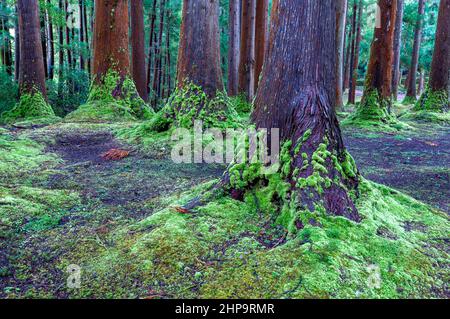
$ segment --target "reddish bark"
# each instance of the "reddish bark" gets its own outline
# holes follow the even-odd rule
[[[374,38],[371,47],[370,58],[365,83],[366,83],[364,95],[362,103],[362,107],[373,107],[373,105],[365,105],[368,94],[371,94],[375,89],[378,93],[379,100],[381,106],[387,102],[389,108],[392,101],[392,79],[393,57],[393,49],[395,25],[397,6],[397,0],[378,0],[378,4],[380,12],[381,22],[380,27],[375,28]]]
[[[162,75],[163,71],[162,66],[162,58],[163,36],[164,23],[165,13],[165,0],[161,0],[160,5],[159,31],[158,41],[155,50],[155,63],[154,76],[153,89],[155,96],[154,104],[156,107],[158,99],[162,96],[161,92],[162,88]]]
[[[360,0],[358,7],[358,19],[356,33],[354,52],[352,59],[350,74],[350,83],[349,98],[348,102],[351,104],[355,104],[356,100],[356,93],[357,79],[359,63],[360,46],[362,38],[361,32],[362,26],[362,18],[363,4],[362,0]]]
[[[419,0],[418,9],[418,16],[416,24],[413,49],[411,61],[411,65],[409,71],[408,79],[407,92],[406,96],[411,98],[416,99],[417,95],[417,74],[418,66],[422,36],[423,22],[423,18],[425,11],[425,0]]]
[[[250,102],[254,96],[255,78],[255,32],[256,24],[255,26],[256,10],[256,0],[242,0],[241,41],[239,72],[239,92],[244,93]]]
[[[345,216],[354,220],[360,220],[358,213],[347,191],[356,187],[358,183],[357,176],[341,180],[345,186],[334,184],[319,193],[313,187],[297,188],[293,179],[296,167],[300,178],[307,178],[313,174],[313,168],[301,169],[303,165],[302,153],[306,153],[310,159],[320,144],[326,140],[328,150],[342,160],[346,153],[334,108],[336,80],[335,73],[335,55],[336,19],[334,2],[330,0],[318,1],[274,0],[268,53],[255,103],[255,108],[252,118],[258,128],[280,128],[280,141],[292,141],[291,155],[293,159],[288,179],[298,196],[300,204],[306,209],[314,210],[314,204],[321,203],[329,214]],[[324,164],[327,170],[323,175],[332,179],[341,176],[329,158]],[[310,137],[302,144],[299,153],[294,153],[294,149],[307,131],[311,132]]]
[[[154,37],[155,39],[154,33],[156,17],[156,8],[157,0],[153,0],[153,2],[150,19],[150,26],[149,47],[148,56],[147,77],[147,89],[150,94],[150,89],[152,86],[151,84],[153,60],[152,57],[154,58],[153,54],[152,54],[154,47],[153,49],[154,43]]]
[[[256,6],[255,34],[255,65],[254,88],[254,92],[256,92],[258,87],[261,72],[263,68],[265,56],[267,49],[268,27],[268,15],[269,5],[268,0],[258,0]]]
[[[93,38],[94,46],[92,72],[96,82],[101,83],[105,75],[111,70],[117,71],[122,78],[129,76],[130,68],[128,38],[128,28],[129,24],[128,15],[128,1],[124,0],[108,1],[110,0],[95,0],[95,21]]]
[[[220,55],[219,11],[219,0],[183,0],[183,14],[180,35],[180,41],[178,58],[177,79],[178,87],[183,87],[185,81],[190,81],[201,87],[208,96],[213,97],[217,91],[223,91],[224,87],[222,79],[222,75]]]
[[[228,93],[230,96],[234,96],[238,94],[239,69],[240,53],[240,23],[241,9],[240,0],[230,0],[229,7],[229,40],[228,63]]]
[[[40,92],[46,98],[45,78],[44,61],[41,40],[39,10],[38,0],[18,0],[18,17],[20,40],[20,72],[19,76],[20,94],[26,94]]]
[[[131,15],[130,13],[131,21],[131,34],[132,58],[132,67],[131,72],[139,94],[144,101],[148,101],[148,95],[146,79],[145,49],[144,39],[145,41],[143,7],[143,0],[135,0],[130,3]]]

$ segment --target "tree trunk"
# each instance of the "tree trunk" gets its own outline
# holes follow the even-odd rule
[[[132,71],[133,79],[136,85],[136,87],[141,97],[144,101],[148,101],[148,93],[146,85],[146,68],[145,47],[144,43],[145,37],[144,29],[143,2],[142,0],[136,0],[131,2],[131,15],[131,35],[132,57]]]
[[[360,106],[357,112],[364,119],[379,121],[388,122],[390,118],[389,114],[392,101],[392,79],[393,57],[393,49],[395,25],[395,21],[397,9],[397,0],[378,0],[377,14],[380,18],[380,27],[375,27],[374,39],[372,43],[369,63],[365,81],[365,86],[364,95]]]
[[[404,11],[404,0],[398,0],[398,9],[396,15],[396,21],[394,39],[394,60],[392,82],[392,89],[395,102],[398,98],[398,89],[401,77],[400,63],[401,57],[402,35],[402,27]]]
[[[254,92],[256,92],[258,87],[259,82],[261,73],[263,68],[265,57],[267,49],[268,27],[268,20],[269,0],[257,0],[256,9],[255,32],[255,65],[254,88]]]
[[[44,60],[41,39],[39,12],[38,0],[18,0],[19,25],[20,45],[20,73],[19,77],[20,93],[22,95],[40,93],[45,99],[46,97]]]
[[[411,65],[409,71],[406,99],[411,99],[415,101],[417,98],[417,75],[418,65],[420,53],[420,49],[422,37],[423,21],[425,10],[425,0],[419,0],[418,11],[418,16],[415,29],[414,43],[411,61]]]
[[[347,83],[346,87],[350,88],[351,80],[352,76],[353,64],[355,52],[356,39],[357,21],[358,4],[357,0],[354,0],[353,5],[352,26],[351,25],[352,31],[351,45],[350,54],[349,67],[348,72],[348,76],[346,79]]]
[[[419,81],[418,94],[421,95],[422,95],[424,88],[424,79],[425,75],[423,70],[421,67],[419,70]]]
[[[345,216],[353,220],[360,220],[358,213],[347,191],[358,186],[358,174],[350,155],[346,152],[334,108],[336,80],[335,72],[336,18],[334,1],[330,0],[315,1],[275,0],[273,6],[271,30],[269,41],[268,56],[255,102],[255,108],[252,118],[258,128],[280,128],[280,139],[289,152],[289,160],[285,164],[281,155],[283,171],[279,174],[288,182],[296,196],[290,196],[297,199],[297,211],[307,210],[314,211],[316,205],[323,207],[329,214]],[[332,157],[337,162],[353,163],[350,170],[342,171],[333,164]],[[301,228],[301,223],[293,221],[294,225]],[[318,160],[324,167],[316,164]],[[333,179],[341,182],[332,182]]]
[[[41,44],[43,52],[43,54],[44,60],[43,58],[44,66],[45,77],[47,80],[48,76],[48,71],[47,58],[46,60],[47,54],[47,41],[48,43],[47,34],[47,20],[45,14],[40,21],[41,21]]]
[[[149,45],[148,58],[147,79],[147,87],[148,93],[150,93],[150,89],[152,86],[151,78],[152,72],[152,68],[153,64],[152,61],[154,57],[152,53],[154,49],[153,47],[154,45],[154,39],[156,15],[156,8],[157,0],[153,0],[152,11],[151,10],[152,13],[150,19],[150,26]]]
[[[346,89],[349,88],[350,69],[351,65],[350,66],[351,56],[351,50],[353,42],[353,37],[354,29],[352,28],[352,24],[353,16],[352,19],[346,19],[348,20],[347,25],[348,23],[349,34],[344,38],[346,38],[347,46],[345,56],[345,62],[343,80],[343,86],[342,90],[345,92]],[[348,3],[347,11],[347,15],[348,15],[349,9],[350,7]]]
[[[360,0],[358,7],[358,17],[357,28],[356,33],[355,46],[352,63],[351,62],[350,78],[350,82],[349,99],[348,104],[355,104],[356,100],[356,91],[358,74],[360,47],[362,37],[361,33],[362,25],[362,18],[363,4],[362,0]]]
[[[228,63],[228,92],[229,96],[236,96],[238,93],[239,69],[240,53],[240,31],[241,7],[240,0],[230,0],[229,7],[229,40]]]
[[[68,1],[69,0],[65,0],[65,5],[64,3],[66,15],[66,25],[65,32],[66,38],[67,54],[68,68],[71,69],[72,69],[72,50],[70,49],[71,43],[70,28],[69,30],[68,24],[69,20],[71,17],[71,12],[69,12]]]
[[[239,78],[239,93],[243,93],[246,95],[248,102],[252,100],[254,96],[255,78],[255,32],[256,4],[256,0],[242,0],[241,43],[240,55]]]
[[[15,46],[15,80],[19,82],[20,72],[20,45],[20,31],[18,21],[18,19],[16,19],[15,26],[15,40],[14,38]],[[19,16],[17,3],[15,9],[17,16]]]
[[[159,29],[159,33],[157,45],[155,49],[155,59],[156,59],[155,63],[154,76],[153,89],[155,94],[154,105],[157,106],[157,102],[161,97],[162,81],[162,59],[163,37],[164,24],[165,10],[165,0],[161,0],[160,7]]]
[[[52,17],[47,10],[46,14],[47,16],[48,21],[47,28],[48,26],[47,33],[48,36],[47,41],[47,46],[48,50],[47,55],[47,59],[48,77],[53,80],[54,76],[55,56],[54,37]],[[51,4],[50,0],[46,0],[49,5]]]
[[[217,91],[223,91],[224,87],[222,79],[222,75],[220,55],[219,22],[219,0],[183,0],[183,12],[182,23],[180,33],[180,41],[178,58],[177,77],[178,88],[182,88],[187,81],[191,82],[196,85],[200,86],[209,97],[214,97]]]
[[[440,5],[439,12],[436,35],[436,39],[430,74],[430,78],[428,86],[415,108],[442,111],[448,111],[450,107],[450,24],[450,0],[441,0]]]
[[[344,56],[345,34],[346,19],[347,9],[347,0],[337,0],[336,3],[336,61],[336,93],[335,106],[337,109],[343,106],[343,96],[344,74],[343,76],[344,68]]]
[[[7,25],[8,22],[7,17],[2,17],[0,23],[0,30],[2,34],[3,40],[3,42],[1,46],[1,56],[3,64],[5,67],[6,72],[10,75],[12,75],[12,64],[11,45],[9,35],[10,35],[8,26]]]
[[[63,27],[59,25],[58,30],[59,50],[59,87],[61,87],[62,77],[63,79],[64,63],[64,34]],[[64,9],[63,0],[59,0],[59,9],[62,13]]]
[[[166,28],[166,62],[165,60],[166,68],[166,86],[167,84],[166,93],[166,97],[170,96],[172,87],[171,86],[171,62],[170,41],[170,29],[172,13],[170,9],[168,11],[167,9]]]
[[[79,5],[80,21],[79,19],[80,26],[79,24],[80,32],[80,42],[81,46],[80,55],[80,66],[81,70],[85,70],[85,61],[84,57],[83,52],[85,41],[85,31],[84,29],[85,25],[84,6],[84,2],[83,0],[79,0]]]

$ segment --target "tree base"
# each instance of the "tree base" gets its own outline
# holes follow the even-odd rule
[[[448,112],[450,108],[450,102],[448,94],[445,90],[441,91],[433,91],[429,88],[427,88],[415,105],[414,108],[415,111],[426,110],[424,111],[444,112]]]
[[[55,114],[51,106],[47,103],[45,99],[40,92],[29,94],[23,94],[20,98],[19,102],[12,110],[5,112],[1,115],[1,121],[5,123],[10,124],[18,122],[31,122],[35,121],[44,124],[50,123],[54,122],[59,119]]]
[[[417,103],[417,98],[409,96],[406,96],[402,102],[403,105],[413,105]]]
[[[223,92],[218,92],[214,98],[209,98],[207,94],[198,86],[192,83],[187,83],[181,88],[177,88],[168,101],[165,106],[155,117],[151,122],[150,129],[157,132],[162,132],[167,130],[173,126],[175,127],[192,128],[195,121],[203,121],[203,128],[237,128],[242,126],[240,118],[235,108],[235,103],[240,100],[230,98]]]
[[[83,122],[109,122],[126,121],[147,120],[153,117],[154,113],[153,109],[144,102],[140,97],[133,81],[127,77],[121,77],[117,72],[110,70],[100,84],[94,81],[91,87],[87,103],[68,115],[66,119],[70,121]]]

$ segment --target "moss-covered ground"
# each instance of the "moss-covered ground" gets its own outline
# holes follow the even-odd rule
[[[449,257],[448,253],[449,227],[449,179],[450,147],[448,126],[410,122],[416,129],[412,131],[381,133],[351,127],[344,130],[347,145],[365,179],[361,184],[357,205],[363,221],[358,223],[316,212],[297,234],[289,233],[273,212],[262,209],[263,191],[246,195],[243,202],[226,197],[218,198],[193,213],[184,214],[177,208],[214,184],[226,167],[219,165],[195,164],[174,164],[168,157],[170,150],[170,132],[146,134],[137,123],[87,124],[65,122],[43,127],[0,127],[0,298],[173,298],[180,297],[203,298],[312,298],[448,298]],[[72,264],[81,266],[81,284],[80,289],[67,287],[67,266]],[[117,161],[104,160],[101,155],[112,148],[129,151],[129,156]]]

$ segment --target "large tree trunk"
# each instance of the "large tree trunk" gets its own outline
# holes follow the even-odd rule
[[[239,92],[245,94],[248,100],[250,101],[254,98],[255,76],[255,37],[256,27],[255,23],[256,15],[256,0],[243,0],[242,5],[241,39],[239,74]]]
[[[40,22],[38,0],[18,0],[19,25],[20,43],[20,73],[19,77],[20,93],[22,95],[40,93],[46,99],[45,75],[43,52],[41,41]]]
[[[420,53],[420,49],[422,37],[423,21],[425,10],[425,0],[419,0],[418,9],[418,16],[416,24],[413,49],[411,61],[411,65],[409,70],[407,90],[406,99],[415,101],[417,98],[417,77],[418,65]]]
[[[132,56],[132,71],[133,79],[136,85],[136,87],[141,97],[144,101],[148,101],[148,93],[146,85],[145,44],[144,46],[145,35],[144,31],[143,0],[136,0],[131,2],[131,34]]]
[[[361,32],[362,26],[362,20],[363,4],[362,0],[360,0],[358,7],[358,18],[355,43],[354,52],[352,59],[350,74],[350,80],[349,99],[348,104],[355,104],[356,100],[356,91],[357,81],[359,62],[360,46],[362,38]]]
[[[334,1],[330,0],[313,1],[299,0],[274,1],[268,56],[255,102],[255,108],[252,118],[258,128],[279,128],[281,141],[289,153],[288,162],[283,162],[283,153],[281,157],[283,168],[281,174],[296,194],[298,211],[305,210],[314,210],[316,204],[322,207],[330,214],[344,216],[354,220],[361,219],[347,191],[358,186],[358,172],[345,149],[334,108],[336,80],[335,69],[336,18]],[[334,163],[346,162],[352,169],[341,170]]]
[[[219,24],[219,0],[183,0],[183,15],[180,36],[177,73],[177,86],[182,89],[187,80],[198,86],[210,97],[214,97],[217,91],[224,91],[222,76],[220,53]]]
[[[343,102],[344,68],[344,56],[345,34],[346,21],[347,9],[348,5],[347,0],[337,0],[336,3],[336,61],[336,92],[335,107],[339,108],[343,106]]]
[[[241,25],[240,21],[241,17],[241,9],[240,0],[230,0],[229,7],[229,40],[228,63],[228,92],[229,96],[234,96],[238,94],[239,69],[240,53],[240,29]]]
[[[374,39],[372,43],[369,63],[365,81],[364,95],[360,106],[357,111],[357,115],[365,119],[370,120],[387,122],[391,118],[389,114],[392,101],[392,79],[393,57],[393,47],[395,26],[395,22],[397,7],[397,0],[378,0],[378,5],[377,10],[381,11],[377,14],[380,18],[380,25],[375,27]]]
[[[256,93],[264,63],[266,53],[267,49],[268,27],[268,20],[269,0],[258,0],[256,7],[255,37],[255,65],[254,88],[254,92]]]
[[[404,10],[404,0],[398,0],[398,7],[396,15],[396,21],[394,39],[394,60],[392,82],[392,86],[393,96],[396,101],[398,98],[398,89],[400,81],[401,75],[400,65],[401,57],[402,35],[402,29]]]
[[[431,68],[430,78],[428,86],[415,108],[443,111],[448,111],[450,107],[450,24],[450,0],[441,0],[440,4],[438,20],[437,26],[435,46]]]

